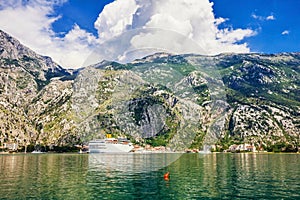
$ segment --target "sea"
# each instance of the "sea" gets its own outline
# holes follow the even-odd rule
[[[60,199],[64,200],[107,199],[144,199],[158,200],[181,199],[265,199],[300,199],[300,154],[249,153],[212,153],[208,154],[192,153],[148,153],[144,154],[130,153],[126,154],[0,154],[0,199]]]

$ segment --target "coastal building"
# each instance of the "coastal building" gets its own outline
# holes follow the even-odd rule
[[[256,147],[253,145],[245,143],[246,144],[238,144],[240,145],[235,144],[231,145],[226,152],[257,152]]]
[[[3,149],[8,149],[10,151],[17,151],[18,147],[18,144],[16,143],[4,143],[3,145]]]

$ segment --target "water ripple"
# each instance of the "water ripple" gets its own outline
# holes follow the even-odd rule
[[[211,154],[204,156],[196,154],[185,154],[178,156],[161,154],[153,155],[105,155],[96,159],[90,155],[51,154],[39,155],[17,155],[0,156],[0,199],[120,199],[158,199],[162,200],[167,199],[300,199],[300,183],[299,154]],[[171,178],[164,180],[163,174],[169,170]]]

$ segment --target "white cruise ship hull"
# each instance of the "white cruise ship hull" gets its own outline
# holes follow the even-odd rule
[[[132,144],[130,143],[125,144],[117,143],[116,144],[112,143],[107,143],[103,141],[95,140],[97,141],[90,141],[89,146],[89,153],[123,153],[130,152],[134,148]]]

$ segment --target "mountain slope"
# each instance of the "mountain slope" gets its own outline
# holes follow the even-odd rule
[[[220,62],[219,68],[222,74],[224,82],[228,88],[227,96],[232,108],[232,113],[229,122],[229,135],[235,137],[241,138],[270,150],[276,148],[285,149],[286,143],[290,147],[296,148],[299,144],[300,120],[299,116],[300,108],[299,100],[300,92],[299,88],[300,74],[300,67],[299,53],[293,53],[289,54],[267,55],[252,54],[242,55],[224,56],[224,60]]]
[[[111,133],[115,136],[129,137],[136,142],[141,144],[164,145],[174,150],[183,150],[191,147],[200,148],[204,145],[216,145],[221,150],[234,143],[250,143],[259,148],[271,151],[295,151],[299,147],[300,119],[300,53],[295,53],[271,55],[261,54],[224,54],[215,56],[185,55],[172,55],[160,53],[149,56],[124,65],[114,62],[104,61],[98,64],[77,71],[65,70],[53,62],[50,58],[41,56],[36,54],[5,33],[0,32],[0,117],[1,123],[0,142],[18,142],[21,146],[27,144],[40,144],[51,147],[78,144],[84,143],[93,138],[104,137],[106,133]]]
[[[20,146],[27,144],[41,143],[48,140],[48,135],[45,140],[42,127],[45,120],[41,112],[47,112],[47,109],[52,112],[53,107],[61,107],[63,106],[56,103],[60,101],[66,102],[65,98],[71,95],[63,90],[71,91],[71,82],[64,81],[60,81],[59,78],[70,76],[72,72],[64,69],[52,61],[50,57],[41,56],[24,46],[18,41],[2,31],[0,31],[0,112],[1,129],[0,136],[1,142],[18,142]]]

